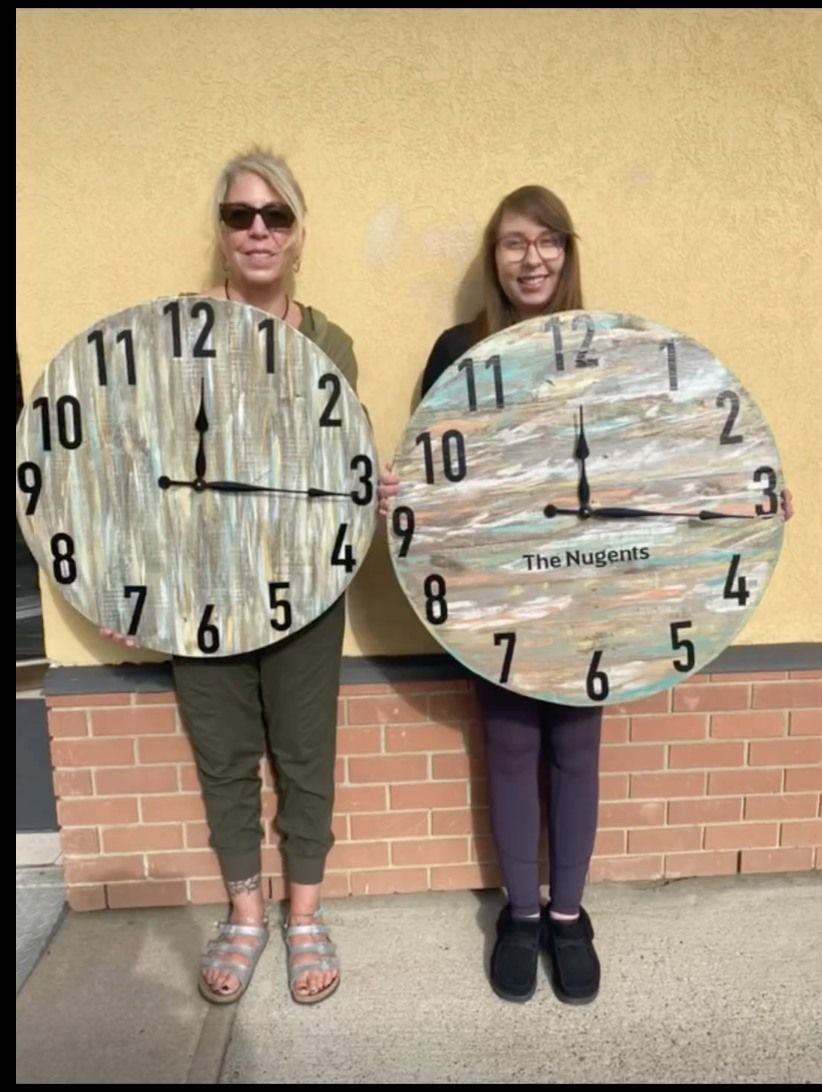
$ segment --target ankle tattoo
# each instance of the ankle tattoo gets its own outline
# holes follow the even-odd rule
[[[249,878],[236,881],[227,881],[226,886],[229,893],[232,897],[241,894],[248,894],[258,890],[261,886],[261,874],[259,873]]]

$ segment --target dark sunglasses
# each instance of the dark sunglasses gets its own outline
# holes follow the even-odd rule
[[[257,215],[260,215],[267,230],[287,229],[292,226],[296,218],[292,209],[287,204],[275,203],[267,204],[261,207],[257,207],[244,203],[224,203],[219,206],[221,220],[232,230],[248,230],[252,225]]]

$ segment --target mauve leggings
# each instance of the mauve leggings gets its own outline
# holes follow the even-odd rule
[[[548,845],[551,908],[561,913],[578,913],[596,833],[598,801],[598,765],[602,712],[601,708],[566,706],[536,701],[477,678],[476,690],[484,721],[492,831],[513,916],[525,916],[539,913],[540,757],[543,751],[549,768]]]

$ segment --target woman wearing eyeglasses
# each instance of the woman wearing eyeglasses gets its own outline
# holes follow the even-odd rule
[[[491,826],[508,899],[497,921],[497,937],[490,964],[491,986],[504,1000],[525,1002],[535,993],[540,945],[548,950],[552,968],[552,985],[560,1001],[580,1005],[594,1000],[600,985],[600,964],[593,945],[594,929],[581,901],[596,834],[602,708],[570,707],[521,696],[477,677],[475,687],[483,717],[488,776]],[[540,315],[583,308],[577,238],[569,212],[559,197],[541,186],[525,186],[503,197],[486,226],[481,250],[485,306],[472,322],[445,330],[435,343],[422,377],[423,397],[443,372],[480,340],[515,323]],[[549,797],[547,810],[550,904],[542,907],[539,888],[540,770],[542,753],[547,760]],[[388,498],[397,493],[398,479],[389,467],[379,480],[380,510],[386,515]],[[790,493],[785,491],[782,504],[787,519],[792,513]]]
[[[477,677],[475,687],[483,718],[488,774],[491,827],[508,897],[497,923],[497,938],[490,964],[491,987],[502,999],[524,1002],[535,993],[540,943],[552,956],[554,988],[561,1000],[573,1003],[592,1002],[599,988],[600,966],[592,943],[593,928],[580,902],[596,834],[601,709],[560,706],[516,694]],[[435,342],[422,377],[423,397],[443,372],[480,340],[501,329],[537,315],[583,308],[577,242],[571,218],[561,199],[541,186],[525,186],[507,195],[496,208],[484,232],[481,254],[485,305],[473,321],[445,330]],[[550,906],[541,906],[539,879],[540,801],[538,789],[542,748],[548,760],[550,796],[548,818]],[[383,513],[399,482],[389,468],[381,477],[379,493]]]
[[[290,638],[253,653],[221,658],[172,658],[179,705],[189,729],[202,790],[210,836],[230,898],[232,910],[203,955],[198,989],[210,1002],[235,1003],[245,992],[269,934],[261,872],[261,807],[259,767],[267,739],[276,769],[280,805],[277,820],[288,871],[289,914],[285,926],[290,990],[295,1001],[314,1004],[330,995],[339,985],[339,960],[319,910],[325,860],[334,840],[331,830],[339,675],[345,614],[344,595],[324,614]],[[293,281],[304,246],[306,206],[300,186],[284,159],[257,150],[229,161],[219,175],[214,191],[213,208],[216,251],[222,271],[219,283],[205,295],[249,304],[277,316],[317,344],[356,389],[357,367],[350,337],[318,310],[293,299]],[[105,635],[133,646],[124,635],[103,631]]]

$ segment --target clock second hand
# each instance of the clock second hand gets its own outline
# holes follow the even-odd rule
[[[310,498],[325,497],[342,497],[350,500],[350,493],[339,492],[310,487],[306,489],[299,489],[268,487],[228,481],[209,482],[199,478],[192,481],[183,481],[173,480],[164,475],[157,479],[161,489],[167,489],[171,487],[187,487],[199,492],[207,490],[230,493],[267,493],[306,496]]]

